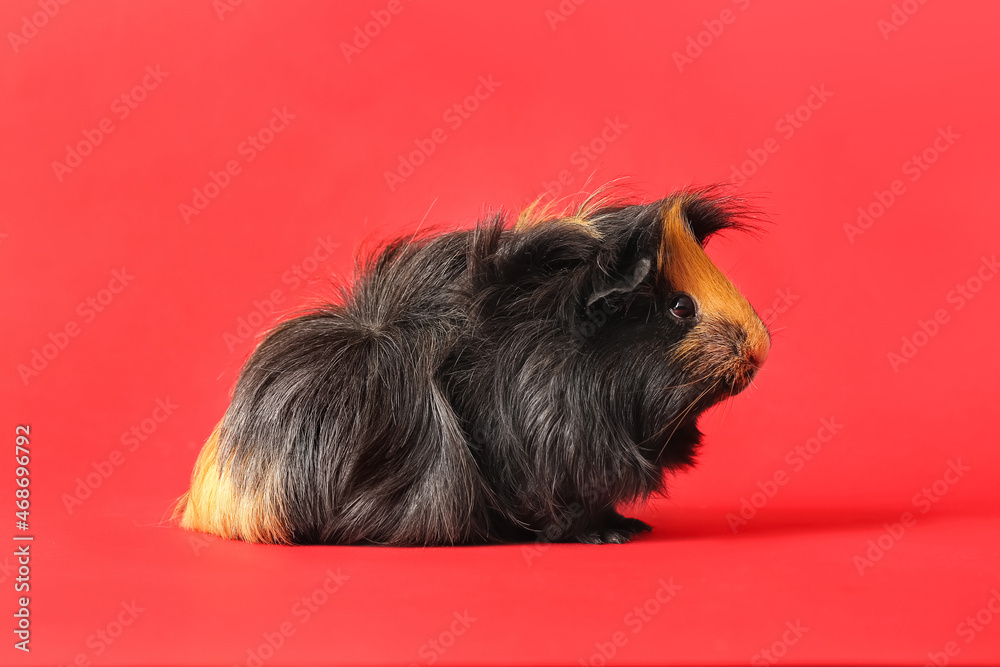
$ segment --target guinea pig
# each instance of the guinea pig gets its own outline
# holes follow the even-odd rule
[[[745,207],[713,188],[677,193],[651,203],[590,199],[580,208],[558,214],[533,205],[513,222],[503,213],[491,215],[471,229],[395,239],[361,259],[352,285],[341,286],[334,301],[282,322],[264,337],[241,370],[229,407],[197,458],[189,490],[177,506],[183,528],[254,542],[296,544],[446,545],[529,542],[623,543],[651,526],[618,513],[616,507],[664,492],[664,472],[691,466],[702,437],[696,421],[707,408],[746,389],[768,355],[771,334],[748,302],[702,249],[710,236],[725,229],[751,227]]]

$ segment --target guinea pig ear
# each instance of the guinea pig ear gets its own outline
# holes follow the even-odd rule
[[[633,266],[630,274],[625,275],[618,281],[604,289],[598,291],[591,295],[587,302],[587,307],[589,308],[602,299],[606,299],[618,295],[623,295],[633,292],[645,279],[648,276],[651,269],[651,260],[648,258],[642,258],[636,262]]]

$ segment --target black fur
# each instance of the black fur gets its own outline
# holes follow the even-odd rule
[[[673,289],[656,270],[664,199],[647,205],[612,205],[587,215],[593,232],[572,222],[545,222],[515,231],[501,215],[482,221],[476,229],[388,243],[362,264],[352,289],[343,288],[340,301],[282,323],[267,335],[244,367],[222,424],[218,461],[229,465],[237,490],[259,486],[266,470],[278,470],[280,519],[292,543],[372,543],[396,545],[436,545],[523,541],[623,542],[650,526],[617,514],[616,506],[663,490],[663,471],[691,465],[701,436],[695,424],[699,413],[728,394],[723,387],[703,395],[707,386],[670,363],[666,352],[686,335],[686,325],[667,315],[666,299]],[[685,216],[699,243],[721,229],[741,224],[733,206],[710,192],[685,196]]]

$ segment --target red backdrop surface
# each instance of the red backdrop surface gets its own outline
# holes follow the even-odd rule
[[[1,468],[0,626],[16,628],[19,597],[30,594],[30,654],[16,649],[9,630],[0,651],[3,664],[605,664],[826,662],[992,664],[1000,663],[1000,511],[996,417],[1000,288],[996,212],[999,6],[992,2],[772,2],[713,0],[690,3],[228,2],[126,3],[11,0],[1,7],[0,276],[4,461]],[[361,245],[423,226],[467,227],[490,206],[516,209],[540,194],[571,195],[624,176],[632,189],[652,199],[687,185],[729,181],[769,216],[762,238],[734,235],[711,242],[710,252],[776,332],[771,354],[753,389],[705,417],[706,444],[698,468],[673,480],[671,495],[635,512],[655,529],[628,545],[419,549],[257,546],[197,536],[169,524],[169,505],[183,492],[200,445],[220,417],[255,336],[278,318],[330,293],[327,281],[345,278]],[[27,531],[15,525],[15,426],[30,425],[30,518]],[[31,535],[30,575],[18,577],[15,535]],[[30,593],[15,592],[19,578],[29,578]]]

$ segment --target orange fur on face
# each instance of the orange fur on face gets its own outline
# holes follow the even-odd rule
[[[698,320],[678,349],[678,358],[692,360],[705,348],[706,339],[712,336],[713,326],[725,321],[737,326],[746,333],[746,340],[740,352],[757,367],[767,358],[770,345],[770,334],[750,304],[710,259],[696,239],[684,217],[682,197],[674,200],[663,211],[663,230],[657,268],[675,290],[685,292],[695,300]]]
[[[275,499],[277,490],[273,475],[268,475],[266,481],[241,492],[235,487],[227,466],[220,466],[218,455],[221,423],[213,432],[198,457],[192,477],[191,487],[178,506],[178,510],[183,507],[180,525],[186,529],[219,535],[226,538],[265,543],[290,543],[290,538],[279,522],[278,504]]]

